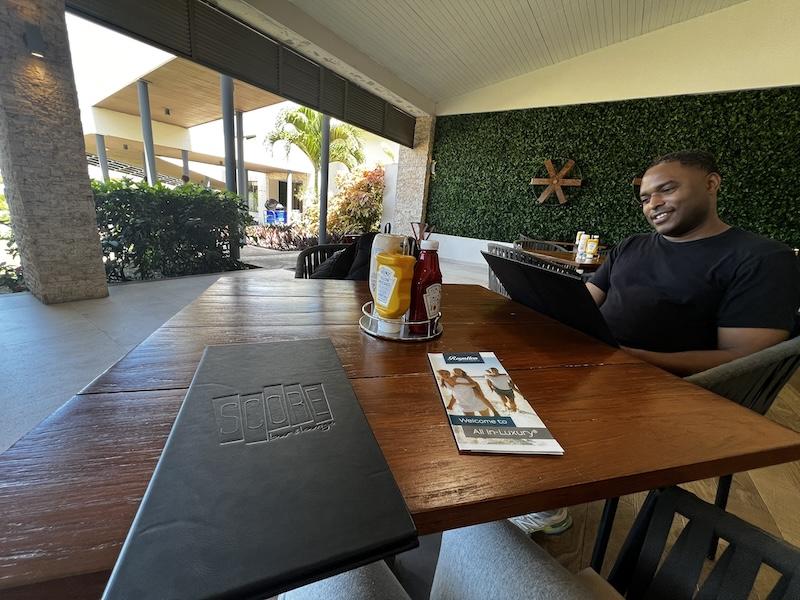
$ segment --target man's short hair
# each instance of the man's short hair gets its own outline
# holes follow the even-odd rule
[[[702,170],[707,173],[720,173],[716,160],[713,154],[700,150],[684,150],[666,154],[655,159],[648,167],[648,169],[654,166],[665,163],[673,162],[677,162],[683,165],[697,168]]]

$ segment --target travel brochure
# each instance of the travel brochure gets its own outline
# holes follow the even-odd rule
[[[459,452],[541,454],[563,455],[564,451],[514,383],[493,352],[469,352],[465,353],[429,353],[428,357],[442,398]]]

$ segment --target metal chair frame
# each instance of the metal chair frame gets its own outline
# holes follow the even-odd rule
[[[297,258],[295,270],[295,278],[299,278],[308,279],[324,261],[331,257],[337,251],[346,248],[349,244],[325,244],[312,246],[302,251]]]
[[[762,564],[766,564],[782,575],[769,595],[769,600],[788,600],[800,598],[800,549],[781,540],[678,487],[651,491],[637,516],[608,579],[609,583],[629,600],[689,600],[693,598],[709,600],[745,600],[749,595]],[[699,585],[709,540],[721,538],[730,543],[705,580]],[[676,514],[689,520],[668,552],[664,552]]]
[[[763,415],[770,409],[780,391],[800,366],[800,335],[748,356],[740,358],[685,378],[685,380],[705,388]],[[599,573],[602,567],[615,516],[619,498],[606,499],[593,551],[591,565]],[[715,505],[722,509],[726,508],[733,476],[729,474],[719,478],[715,501]],[[717,542],[714,538],[708,549],[708,558],[713,560],[716,554]]]

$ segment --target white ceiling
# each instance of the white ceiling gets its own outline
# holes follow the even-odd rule
[[[452,97],[562,61],[664,27],[739,3],[743,0],[323,0],[288,0],[309,16],[434,101]]]

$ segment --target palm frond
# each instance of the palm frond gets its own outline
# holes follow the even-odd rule
[[[315,172],[319,170],[320,163],[322,134],[321,130],[322,114],[309,108],[300,106],[292,109],[286,109],[280,112],[273,128],[265,137],[265,144],[271,148],[278,144],[284,144],[288,156],[291,146],[295,146],[307,156],[312,163]],[[333,120],[330,130],[330,162],[341,162],[351,170],[363,163],[365,158],[359,129],[349,124]]]

